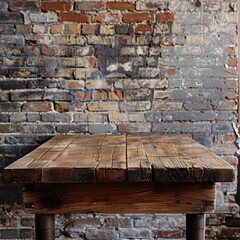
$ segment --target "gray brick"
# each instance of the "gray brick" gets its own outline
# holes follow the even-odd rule
[[[184,109],[189,110],[210,110],[212,109],[210,101],[205,101],[201,102],[187,102],[183,104]]]
[[[231,123],[216,123],[218,124],[213,124],[212,128],[212,132],[215,133],[232,133],[233,131],[233,127]]]
[[[22,103],[21,105],[21,103],[13,102],[3,102],[1,103],[0,104],[0,112],[20,112],[21,110]]]
[[[27,116],[27,121],[30,122],[36,122],[41,120],[41,118],[40,114],[36,113],[28,113]]]
[[[46,134],[53,134],[54,132],[54,126],[50,124],[27,124],[23,125],[23,133],[29,133],[27,134],[34,133],[41,134],[39,133]]]
[[[54,92],[53,91],[49,92],[46,92],[44,95],[44,100],[60,101],[70,101],[74,98],[73,97],[70,92],[64,91],[58,91]]]
[[[115,132],[116,134],[116,125],[114,124],[89,124],[89,133],[113,133]]]
[[[70,122],[71,118],[71,116],[67,113],[44,113],[40,116],[42,116],[42,121],[45,122]]]
[[[163,121],[190,121],[194,122],[203,121],[212,121],[216,119],[216,113],[212,111],[200,112],[202,111],[196,112],[197,111],[192,112],[184,111],[181,112],[177,111],[173,112],[164,112],[163,115]]]
[[[10,122],[25,122],[27,120],[26,115],[27,114],[22,113],[18,113],[16,114],[11,114],[10,117]]]
[[[56,131],[59,133],[86,133],[87,131],[87,129],[88,125],[86,124],[64,124],[60,125],[57,125],[56,127]]]
[[[9,115],[8,114],[4,114],[0,113],[0,122],[4,123],[2,122],[8,122],[9,120]]]
[[[203,132],[211,132],[211,124],[207,124],[189,123],[181,123],[183,124],[176,123],[155,123],[154,122],[152,131],[158,133],[184,133]]]
[[[2,81],[0,81],[0,89],[3,90],[19,89],[26,89],[27,85],[27,81],[15,80],[10,80],[12,81],[6,80]]]
[[[3,0],[2,1],[1,3],[0,1],[0,11],[3,12],[5,11],[6,13],[8,9],[8,2]]]
[[[18,238],[19,237],[19,233],[17,229],[2,229],[1,232],[1,238],[4,239]]]
[[[16,23],[14,24],[22,24],[23,22],[23,15],[21,13],[17,12],[0,12],[0,24],[8,24],[8,23],[12,24]]]
[[[0,25],[0,35],[6,35],[10,34],[8,35],[12,34],[15,34],[15,30],[16,32],[14,25],[8,24],[6,25]]]
[[[151,96],[151,90],[145,89],[140,89],[138,90],[127,90],[125,95],[125,99],[128,101],[149,101]]]
[[[39,89],[48,88],[57,88],[59,85],[58,80],[47,79],[47,80],[42,79],[40,80],[31,80],[27,81],[27,84],[28,88],[32,89],[36,89],[41,88]]]
[[[162,119],[162,113],[160,112],[148,112],[144,114],[145,119],[149,122],[160,122]]]
[[[17,101],[34,100],[42,100],[43,98],[44,92],[42,91],[23,91],[19,92],[11,92],[10,96],[12,101]]]
[[[118,24],[116,24],[115,26],[115,30],[116,34],[122,35],[126,35],[134,33],[133,32],[133,26],[131,25],[124,24],[126,25]]]

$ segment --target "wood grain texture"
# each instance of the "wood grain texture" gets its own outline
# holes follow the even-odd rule
[[[163,183],[125,183],[89,183],[67,184],[49,184],[30,186],[26,186],[23,196],[24,200],[25,211],[29,213],[46,213],[50,214],[63,213],[85,213],[94,212],[118,214],[161,213],[209,213],[214,211],[215,203],[215,184],[189,183],[179,183],[175,184]]]
[[[203,146],[196,142],[186,135],[152,135],[74,135],[56,136],[40,146],[33,151],[4,169],[3,175],[6,182],[32,183],[67,183],[90,182],[153,182],[167,182],[171,183],[186,182],[230,182],[234,180],[234,169],[222,159]]]

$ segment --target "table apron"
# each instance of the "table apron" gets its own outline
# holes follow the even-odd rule
[[[170,213],[209,213],[214,211],[215,207],[216,188],[214,183],[155,183],[151,182],[147,183],[128,183],[83,183],[65,184],[39,184],[25,185],[24,188],[23,198],[24,208],[27,213],[44,214],[82,213],[95,213],[126,214],[131,214]]]

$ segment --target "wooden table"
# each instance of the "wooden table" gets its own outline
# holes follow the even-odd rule
[[[3,173],[5,181],[22,184],[24,188],[23,197],[23,203],[26,212],[36,214],[35,220],[36,224],[36,239],[54,239],[54,214],[71,213],[84,213],[95,212],[116,214],[157,213],[186,213],[187,240],[205,240],[205,213],[213,212],[215,207],[215,182],[229,182],[234,180],[234,171],[232,167],[206,148],[184,135],[102,135],[98,136],[86,135],[68,135],[54,137],[33,151],[4,169]]]

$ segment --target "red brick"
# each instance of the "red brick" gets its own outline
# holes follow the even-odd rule
[[[161,23],[173,22],[174,21],[174,17],[173,13],[167,12],[161,12],[163,13],[159,13],[158,16],[158,22]]]
[[[44,11],[70,11],[72,6],[72,3],[70,2],[51,2],[47,1],[49,2],[42,2],[41,9]]]
[[[237,59],[238,58],[229,58],[228,61],[228,66],[231,67],[237,67],[238,62]]]
[[[157,238],[170,238],[175,239],[184,237],[183,236],[183,232],[179,230],[158,230],[154,231],[154,237]]]
[[[151,33],[152,31],[152,26],[148,24],[138,24],[135,29],[135,33],[143,34],[144,33]]]
[[[100,10],[104,9],[104,3],[102,2],[88,1],[84,1],[82,2],[76,2],[75,5],[75,10],[82,11],[89,11]]]
[[[93,226],[100,225],[101,223],[101,222],[99,218],[78,218],[80,219],[75,219],[70,221],[67,225],[67,227],[72,228],[78,228],[83,226],[81,225],[95,225]]]
[[[235,238],[238,239],[240,238],[240,229],[239,227],[236,227],[232,228],[224,228],[220,229],[217,235],[217,237],[220,237],[226,239],[228,238],[231,239]]]
[[[95,35],[96,34],[97,26],[98,25],[86,25],[82,26],[82,34],[87,35]]]
[[[152,13],[147,12],[143,12],[141,13],[125,13],[123,16],[123,22],[126,23],[136,22],[149,21],[154,21],[154,14]]]
[[[70,22],[77,22],[88,23],[90,18],[88,17],[90,16],[84,13],[60,13],[59,15],[59,19],[62,23],[63,21]]]
[[[114,10],[133,10],[135,8],[135,4],[134,3],[126,2],[107,2],[107,9]]]

